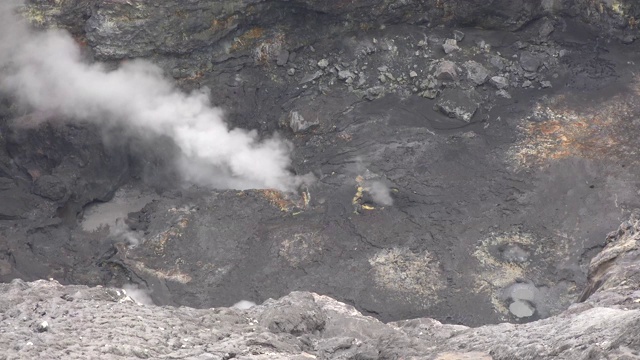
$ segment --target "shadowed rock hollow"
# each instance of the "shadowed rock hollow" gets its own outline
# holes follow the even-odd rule
[[[605,248],[607,233],[640,208],[637,158],[639,101],[637,23],[640,7],[631,1],[283,1],[30,1],[18,12],[41,32],[56,27],[69,32],[80,64],[101,62],[100,81],[79,81],[87,90],[80,93],[58,86],[81,98],[97,94],[94,102],[80,107],[33,79],[42,91],[61,103],[45,106],[7,85],[16,63],[2,63],[0,114],[0,281],[54,279],[70,288],[42,282],[5,284],[7,296],[45,296],[52,307],[63,293],[79,291],[80,298],[113,294],[118,311],[141,311],[150,317],[166,311],[168,319],[193,319],[201,315],[222,321],[222,334],[184,320],[185,332],[196,331],[203,345],[192,355],[184,338],[150,347],[109,348],[105,353],[126,356],[203,356],[259,356],[268,342],[281,357],[311,354],[320,358],[462,358],[456,353],[477,351],[476,358],[535,358],[536,354],[569,358],[613,353],[633,358],[637,345],[622,333],[638,325],[621,308],[635,304],[637,287],[623,285],[622,277],[632,278],[636,264],[629,255],[611,268],[612,260],[636,248],[619,237],[632,238],[633,221],[612,239],[623,246]],[[138,75],[151,72],[156,86],[145,87],[163,100],[115,87],[162,110],[176,98],[215,117],[223,113],[226,125],[255,131],[263,140],[278,132],[271,146],[284,139],[290,160],[281,167],[295,176],[289,191],[257,189],[230,180],[240,172],[223,160],[213,165],[202,158],[199,146],[212,150],[223,139],[212,135],[203,142],[187,141],[176,134],[195,123],[204,134],[207,124],[156,113],[160,126],[124,98],[99,100],[113,85],[111,74]],[[157,305],[205,308],[230,306],[242,299],[264,304],[249,311],[136,307],[111,288],[134,284]],[[6,327],[20,310],[7,304],[2,323]],[[230,348],[203,346],[231,335]],[[11,346],[16,352],[29,351],[18,333]],[[362,325],[340,334],[340,321]],[[39,56],[36,63],[55,64],[56,57]],[[47,331],[39,333],[41,345],[55,338]],[[532,324],[465,328],[503,322]],[[565,339],[594,326],[582,340]],[[270,316],[292,317],[292,323],[264,319]],[[247,334],[255,319],[262,330]],[[154,327],[148,341],[163,335]],[[588,309],[576,300],[606,309]],[[156,63],[157,69],[132,60]]]

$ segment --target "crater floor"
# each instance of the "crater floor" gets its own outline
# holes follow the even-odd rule
[[[186,89],[210,87],[212,102],[226,110],[229,123],[270,133],[277,130],[294,144],[292,170],[299,174],[313,173],[317,181],[288,194],[272,190],[220,191],[179,184],[163,156],[174,151],[143,142],[138,147],[101,142],[103,133],[86,126],[49,122],[24,127],[11,110],[4,117],[0,157],[7,170],[1,169],[0,188],[0,280],[53,278],[63,283],[120,287],[131,282],[147,290],[156,305],[183,305],[199,308],[229,306],[243,299],[259,303],[299,290],[329,295],[385,322],[427,316],[444,322],[472,326],[502,322],[525,322],[559,314],[578,298],[586,285],[589,260],[603,247],[606,234],[639,206],[638,125],[640,86],[635,64],[640,62],[638,45],[609,40],[575,22],[541,19],[517,32],[396,25],[351,31],[339,37],[326,36],[255,60],[253,42],[243,54],[216,63],[211,71],[177,81]],[[69,181],[86,191],[71,205],[60,206],[55,183]],[[271,34],[256,34],[261,42],[281,39]],[[56,162],[55,157],[79,159],[78,163]],[[106,167],[100,164],[103,158],[115,159]]]

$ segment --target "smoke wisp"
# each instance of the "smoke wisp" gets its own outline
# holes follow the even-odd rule
[[[391,195],[391,191],[389,187],[381,181],[372,181],[367,184],[366,188],[371,195],[373,200],[378,204],[385,206],[389,206],[393,205],[393,199]]]
[[[236,128],[232,129],[224,122],[222,110],[211,105],[207,91],[184,93],[164,76],[160,68],[146,61],[134,60],[123,63],[117,70],[109,71],[101,64],[85,62],[80,48],[69,33],[59,30],[34,31],[14,13],[13,1],[4,1],[0,6],[0,90],[10,94],[24,104],[38,110],[73,120],[95,122],[103,126],[123,125],[133,133],[171,137],[181,152],[177,165],[184,179],[200,185],[237,189],[260,188],[273,188],[281,190],[291,190],[304,181],[303,177],[295,176],[289,171],[291,146],[288,142],[276,137],[260,139],[256,132]]]
[[[233,308],[241,310],[246,310],[256,306],[256,303],[246,300],[242,300],[238,302],[231,306],[231,308]]]
[[[149,291],[144,289],[140,289],[137,285],[131,284],[127,284],[123,286],[123,291],[124,289],[126,295],[130,298],[137,303],[141,305],[145,305],[149,306],[154,305],[154,303],[150,295]]]

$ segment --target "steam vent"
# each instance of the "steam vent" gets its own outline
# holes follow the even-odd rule
[[[0,359],[320,359],[401,360],[640,359],[640,1],[629,0],[1,0],[0,5]]]

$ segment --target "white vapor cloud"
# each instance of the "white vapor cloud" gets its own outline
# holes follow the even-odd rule
[[[373,181],[368,183],[366,188],[371,195],[373,200],[378,204],[386,206],[390,206],[393,205],[393,199],[391,195],[391,190],[387,185],[380,181]]]
[[[123,241],[130,247],[136,247],[140,244],[140,240],[138,235],[132,231],[131,231],[129,227],[125,222],[123,218],[117,218],[114,226],[109,226],[110,236]]]
[[[242,300],[238,302],[231,306],[231,308],[233,308],[241,310],[246,310],[256,306],[256,303],[246,300]]]
[[[85,62],[78,45],[68,33],[61,30],[33,31],[14,14],[15,0],[2,0],[0,7],[0,90],[8,93],[37,110],[79,121],[92,121],[104,126],[123,125],[137,134],[163,135],[171,137],[181,151],[178,166],[185,179],[200,185],[238,189],[257,188],[273,188],[281,190],[291,190],[305,181],[304,177],[294,175],[289,172],[291,144],[276,137],[260,139],[256,132],[236,128],[232,129],[224,122],[222,110],[212,106],[205,91],[186,93],[178,89],[163,74],[160,68],[148,62],[137,60],[125,62],[118,69],[109,71],[102,64]]]
[[[126,295],[134,301],[139,304],[144,305],[154,305],[153,301],[148,290],[140,289],[137,285],[131,284],[127,284],[123,286],[123,291],[124,289]]]

